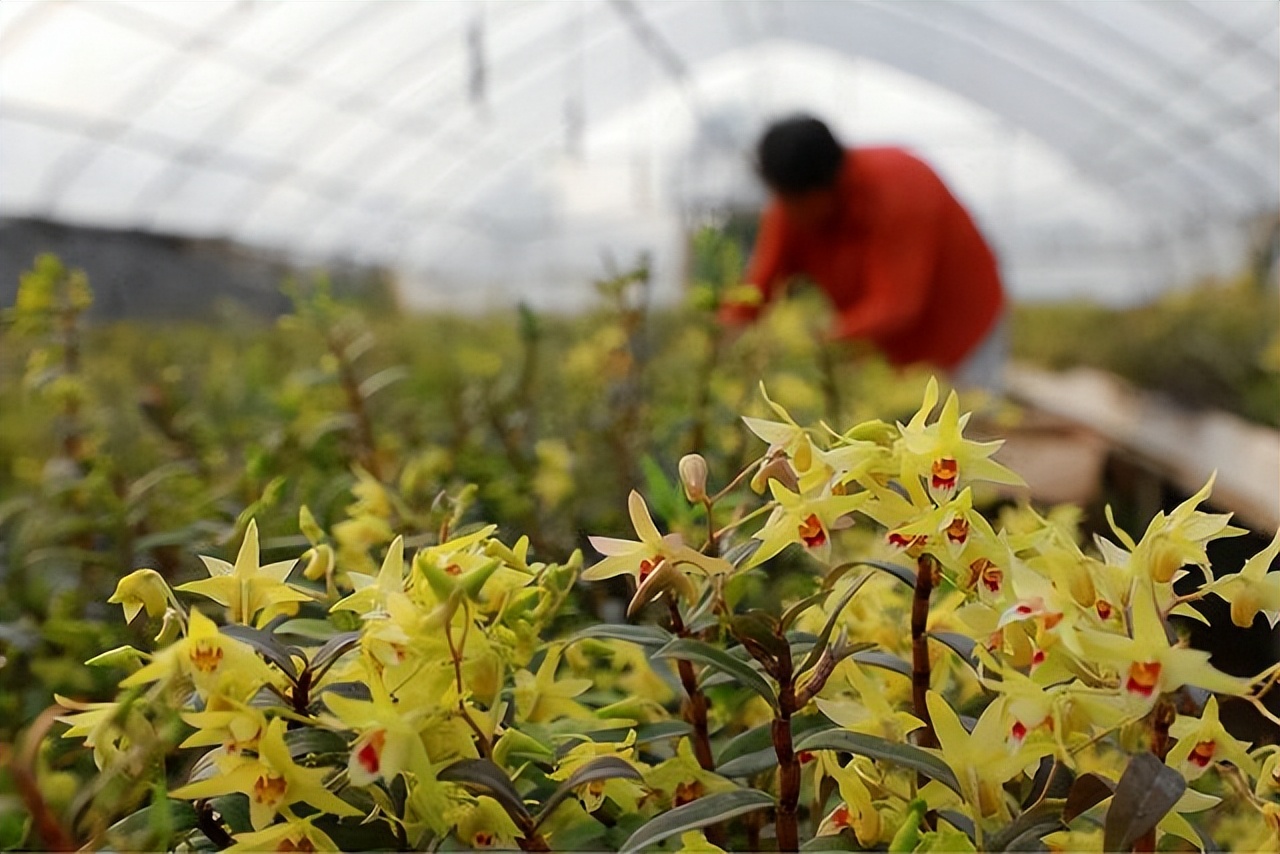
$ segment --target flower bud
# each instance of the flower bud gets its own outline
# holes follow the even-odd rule
[[[798,478],[788,459],[784,456],[775,456],[764,463],[751,480],[750,487],[758,494],[764,493],[770,480],[775,480],[792,492],[799,492],[799,483]]]
[[[171,595],[167,584],[159,573],[151,569],[139,569],[121,578],[113,594],[107,601],[112,604],[122,605],[127,623],[132,621],[141,610],[145,609],[149,617],[159,617],[165,613]]]
[[[679,475],[686,496],[691,503],[698,503],[707,499],[706,484],[708,473],[708,467],[705,459],[699,454],[688,454],[680,459],[678,466]]]
[[[316,580],[326,578],[332,570],[334,563],[334,551],[328,544],[320,544],[307,552],[303,557],[308,561],[304,570],[304,575],[307,579]]]

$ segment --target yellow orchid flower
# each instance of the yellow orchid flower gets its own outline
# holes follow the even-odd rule
[[[180,717],[197,731],[181,743],[178,747],[220,746],[228,758],[242,757],[247,752],[256,752],[260,739],[268,727],[268,721],[262,709],[245,703],[224,701],[216,705],[229,705],[231,708],[208,708],[204,711],[183,713]]]
[[[352,593],[330,607],[330,611],[349,610],[363,616],[376,611],[385,611],[391,596],[404,593],[404,556],[403,537],[398,536],[391,544],[377,576],[373,577],[354,572],[348,573],[348,578],[354,589]]]
[[[708,841],[701,830],[684,832],[680,837],[681,846],[675,854],[727,854],[724,849]]]
[[[246,794],[249,799],[251,825],[257,832],[267,828],[281,810],[295,803],[304,802],[322,811],[339,816],[360,816],[363,812],[339,798],[323,785],[332,768],[305,768],[294,763],[284,739],[285,721],[276,717],[260,739],[256,758],[242,758],[229,770],[208,779],[195,782],[171,791],[171,796],[180,799],[199,799],[234,793]]]
[[[161,575],[152,569],[139,569],[121,578],[107,603],[122,605],[126,623],[131,623],[140,611],[145,609],[149,617],[159,617],[164,615],[171,598],[171,593],[167,584]]]
[[[234,565],[213,557],[199,556],[210,574],[210,578],[180,585],[177,590],[205,596],[229,608],[233,622],[249,625],[261,611],[257,625],[262,626],[278,613],[296,613],[297,603],[312,601],[312,596],[286,583],[286,579],[297,560],[282,561],[264,566],[260,565],[258,528],[255,520],[251,519]]]
[[[561,781],[569,779],[578,768],[601,756],[614,756],[624,760],[643,773],[649,767],[635,760],[635,732],[631,729],[623,742],[601,742],[585,741],[573,747],[559,759],[556,770],[548,775],[550,779]],[[587,783],[578,788],[577,795],[587,813],[594,813],[608,798],[626,814],[634,813],[647,791],[635,780],[623,778],[611,778]]]
[[[420,774],[428,769],[428,760],[419,734],[419,726],[428,709],[416,704],[410,709],[403,710],[396,705],[379,678],[370,679],[371,701],[363,701],[341,696],[333,692],[323,694],[325,704],[344,726],[356,732],[357,737],[352,746],[347,769],[349,782],[358,786],[366,786],[380,779],[390,782],[403,771],[411,770]]]
[[[680,570],[690,566],[708,575],[732,573],[732,565],[720,558],[708,557],[685,545],[679,534],[661,535],[655,525],[642,496],[633,489],[628,498],[629,515],[640,541],[635,541],[597,536],[588,537],[591,544],[605,558],[583,572],[581,578],[590,581],[599,580],[629,573],[640,583],[665,560]]]
[[[68,730],[62,734],[62,738],[84,738],[84,745],[92,749],[96,766],[101,769],[115,760],[131,740],[126,732],[126,725],[138,717],[131,708],[127,713],[127,720],[121,720],[122,704],[115,702],[79,702],[54,693],[54,699],[57,704],[75,714],[57,716],[56,720],[69,726]]]
[[[339,852],[339,848],[328,835],[313,825],[315,815],[304,818],[290,818],[282,823],[272,825],[262,830],[237,834],[233,845],[224,850],[229,854],[250,854],[254,852],[274,851],[279,852]]]
[[[1260,611],[1273,629],[1280,620],[1280,572],[1270,573],[1270,568],[1280,554],[1280,530],[1266,548],[1248,560],[1238,574],[1222,576],[1206,588],[1231,604],[1231,620],[1235,625],[1244,628],[1251,626]]]
[[[870,792],[858,773],[853,768],[840,765],[833,751],[819,751],[816,756],[817,762],[815,787],[821,787],[822,776],[831,776],[836,782],[842,802],[825,817],[819,826],[816,836],[836,835],[846,828],[852,829],[860,845],[868,848],[880,839],[882,828],[880,816],[874,806]]]
[[[815,702],[823,713],[836,724],[848,730],[875,736],[899,743],[905,743],[908,734],[925,724],[913,714],[896,708],[888,701],[882,688],[853,661],[848,659],[840,664],[839,671],[858,695],[858,700],[817,698]]]
[[[562,648],[554,646],[549,648],[536,675],[526,670],[519,670],[515,675],[516,684],[513,692],[517,712],[522,720],[534,723],[546,722],[565,717],[574,718],[586,718],[591,716],[590,711],[572,698],[576,697],[592,687],[592,680],[571,678],[557,681],[554,677],[562,656]]]
[[[472,849],[495,849],[512,850],[517,849],[517,840],[523,837],[519,829],[504,808],[494,799],[488,796],[479,796],[473,802],[463,804],[455,808],[456,815],[451,816],[455,825],[455,834],[462,843]]]
[[[833,473],[825,459],[811,439],[808,431],[797,423],[784,408],[770,399],[762,381],[758,387],[766,403],[782,421],[773,421],[745,416],[741,418],[750,431],[771,446],[765,457],[772,457],[779,451],[784,452],[791,461],[796,473],[807,487],[826,479]]]
[[[971,733],[966,730],[949,704],[937,692],[929,691],[925,699],[940,747],[936,751],[956,775],[965,801],[973,811],[974,819],[998,818],[1008,821],[1010,814],[1003,786],[1041,758],[1053,752],[1053,745],[1040,741],[1024,740],[1011,749],[1008,736],[1012,728],[1006,718],[1003,703],[993,703],[985,709]],[[931,803],[944,792],[944,787],[932,780],[921,793]]]
[[[221,633],[211,619],[194,609],[190,612],[188,632],[185,638],[156,653],[148,664],[119,682],[122,689],[180,676],[189,678],[204,698],[220,692],[234,697],[247,697],[260,686],[276,681],[272,671],[256,654],[250,646]]]
[[[1212,765],[1224,761],[1232,763],[1252,780],[1257,779],[1261,770],[1256,760],[1249,755],[1249,745],[1231,736],[1220,723],[1217,697],[1210,696],[1199,719],[1180,715],[1170,727],[1169,733],[1178,741],[1168,752],[1166,764],[1178,771],[1189,781],[1197,780]]]
[[[928,424],[927,419],[937,405],[939,390],[936,378],[930,378],[922,405],[906,426],[899,425],[900,438],[901,480],[916,504],[924,504],[923,483],[927,483],[928,494],[940,500],[954,493],[961,484],[981,481],[1020,486],[1025,484],[1018,475],[990,458],[1002,445],[1002,441],[980,442],[965,439],[962,434],[971,413],[960,414],[958,396],[954,390],[950,393],[936,421]]]
[[[734,790],[738,787],[726,778],[702,768],[695,757],[690,740],[686,737],[678,742],[676,755],[643,772],[645,785],[660,797],[663,803],[678,807],[710,794]]]
[[[752,536],[762,543],[746,564],[747,568],[754,567],[774,556],[793,543],[803,545],[814,558],[825,564],[831,560],[831,532],[853,524],[847,516],[871,500],[870,493],[862,492],[851,495],[832,495],[826,489],[816,497],[805,496],[791,491],[776,481],[770,481],[770,490],[778,503],[762,528]]]
[[[1139,707],[1150,708],[1161,694],[1173,691],[1184,685],[1192,685],[1212,692],[1238,696],[1247,693],[1251,680],[1225,674],[1210,665],[1208,652],[1170,644],[1151,589],[1139,587],[1133,595],[1131,637],[1085,629],[1079,634],[1086,656],[1115,668],[1119,672],[1121,694]]]
[[[1206,544],[1212,540],[1245,534],[1245,529],[1229,526],[1230,514],[1210,514],[1197,510],[1197,506],[1209,497],[1216,477],[1216,471],[1200,490],[1169,513],[1158,512],[1149,524],[1141,540],[1136,544],[1117,527],[1112,527],[1132,553],[1131,561],[1137,572],[1145,573],[1157,583],[1164,584],[1172,582],[1178,570],[1187,565],[1196,565],[1208,576],[1209,560],[1205,550]]]

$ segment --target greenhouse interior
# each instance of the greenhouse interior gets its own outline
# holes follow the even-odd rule
[[[0,851],[517,851],[1280,852],[1280,4],[1265,0],[8,0],[0,5]]]

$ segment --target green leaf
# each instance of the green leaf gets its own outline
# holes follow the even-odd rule
[[[679,638],[670,642],[653,654],[655,658],[665,658],[682,659],[706,665],[716,670],[734,676],[739,683],[752,689],[776,709],[778,701],[775,692],[765,678],[747,663],[736,658],[724,651],[698,640],[686,638]]]
[[[532,818],[521,797],[504,771],[489,759],[463,759],[443,769],[437,776],[441,781],[458,783],[472,790],[477,790],[494,798],[520,827],[527,827]]]
[[[897,655],[880,650],[871,649],[857,652],[850,656],[857,663],[888,670],[903,676],[910,678],[912,674],[912,666]]]
[[[735,791],[719,793],[704,797],[654,817],[631,835],[620,849],[619,854],[632,854],[666,839],[750,812],[774,807],[775,803],[772,795],[753,789],[740,789]]]
[[[735,569],[739,568],[748,560],[752,557],[759,548],[762,542],[761,540],[752,539],[734,546],[726,551],[723,556],[726,561],[732,565]]]
[[[574,634],[566,641],[566,645],[585,639],[603,639],[623,641],[650,648],[658,648],[671,641],[674,636],[666,630],[654,625],[641,625],[601,623],[586,628]]]
[[[960,794],[960,786],[955,774],[949,766],[939,758],[915,746],[890,741],[875,736],[841,730],[828,730],[802,739],[796,746],[796,750],[832,750],[848,752],[906,767],[937,781]]]
[[[772,739],[772,724],[768,723],[753,728],[734,738],[723,748],[719,757],[716,772],[726,777],[747,777],[777,765],[777,758]],[[792,731],[794,739],[833,728],[834,724],[823,715],[805,715],[792,718]]]
[[[287,620],[277,627],[276,631],[277,635],[289,635],[298,637],[308,640],[325,642],[339,634],[341,629],[328,620],[312,618],[297,618]]]
[[[139,845],[145,840],[149,840],[151,846],[167,845],[171,839],[157,839],[155,831],[160,828],[167,828],[170,834],[180,833],[196,827],[197,821],[196,811],[190,802],[174,799],[167,799],[158,804],[152,804],[137,811],[115,823],[108,830],[109,835],[118,839],[123,838],[131,840],[134,845]],[[167,815],[159,814],[161,810],[167,811]]]
[[[824,626],[808,655],[796,671],[796,675],[802,674],[816,666],[826,648],[836,624],[843,610],[855,595],[872,575],[867,573],[852,583],[832,609]]]
[[[361,633],[356,631],[339,634],[329,639],[315,652],[309,665],[314,674],[313,681],[318,679],[335,663],[346,653],[359,644]]]
[[[1186,780],[1178,772],[1167,766],[1150,753],[1142,753],[1133,757],[1117,785],[1104,825],[1104,849],[1108,851],[1129,851],[1135,841],[1154,828],[1178,801],[1186,790]]]
[[[296,759],[310,755],[346,755],[349,749],[348,741],[344,736],[334,731],[312,727],[305,727],[287,731],[283,736],[291,756]]]
[[[1041,840],[1047,834],[1066,829],[1066,825],[1062,818],[1065,801],[1061,799],[1046,799],[1022,814],[1015,820],[985,840],[985,847],[991,851],[1034,851],[1043,850],[1044,846]]]
[[[1063,821],[1068,823],[1113,795],[1117,784],[1095,773],[1090,772],[1082,775],[1074,781],[1068,794],[1063,812]]]
[[[219,628],[221,633],[249,645],[270,662],[274,664],[293,681],[297,682],[298,674],[296,665],[293,659],[294,655],[305,660],[305,655],[295,647],[286,646],[269,633],[249,626],[233,624]]]
[[[929,632],[928,636],[942,643],[954,652],[973,669],[977,671],[977,661],[974,655],[976,644],[975,640],[959,633],[938,631],[940,632]]]
[[[534,823],[535,828],[551,815],[554,810],[580,786],[596,781],[623,778],[643,780],[643,775],[630,764],[617,756],[602,756],[581,766],[567,779],[556,790],[545,802]]]
[[[779,621],[781,627],[784,632],[806,611],[810,608],[823,603],[830,594],[830,589],[823,589],[795,603],[784,611]]]

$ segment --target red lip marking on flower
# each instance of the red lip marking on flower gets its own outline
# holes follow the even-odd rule
[[[835,827],[846,828],[850,826],[850,815],[848,805],[842,804],[834,810],[830,817],[830,821]]]
[[[805,545],[809,548],[820,547],[827,542],[827,534],[816,514],[810,514],[798,528],[798,533]]]
[[[193,666],[202,673],[211,673],[219,668],[224,655],[223,649],[219,645],[207,640],[199,640],[189,654],[189,658]]]
[[[368,740],[357,752],[356,758],[359,764],[370,774],[375,775],[379,773],[381,761],[381,755],[386,739],[386,731],[381,729],[373,731]]]
[[[949,491],[955,487],[958,476],[958,464],[956,460],[944,457],[933,461],[931,468],[931,484],[934,489]]]
[[[1107,601],[1103,599],[1098,599],[1095,604],[1096,611],[1100,619],[1104,620],[1108,620],[1111,616],[1113,612],[1113,606]]]
[[[654,558],[642,560],[640,566],[639,581],[642,582],[658,567],[662,560],[661,555],[655,555]]]
[[[1216,749],[1216,742],[1213,740],[1198,742],[1187,758],[1192,762],[1202,768],[1207,767],[1212,760]]]
[[[946,535],[953,543],[962,544],[967,540],[970,528],[970,524],[964,517],[958,516],[946,527]]]
[[[450,563],[444,570],[448,575],[457,576],[463,572],[462,567],[456,563]]]
[[[813,753],[809,751],[804,750],[797,752],[797,758],[801,764],[804,764],[810,762],[815,758]]]
[[[1127,691],[1145,697],[1151,697],[1158,685],[1162,666],[1159,662],[1136,662],[1130,666],[1125,687]]]
[[[287,789],[287,781],[282,777],[265,774],[256,778],[253,788],[253,800],[260,804],[274,805],[282,801]]]
[[[1011,734],[1016,741],[1020,742],[1024,740],[1028,730],[1026,726],[1020,721],[1015,721],[1011,730]]]

